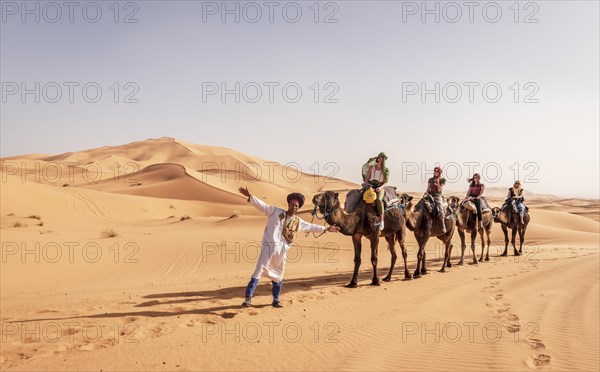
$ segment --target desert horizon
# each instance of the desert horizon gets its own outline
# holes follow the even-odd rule
[[[598,365],[598,243],[600,224],[598,200],[571,199],[525,193],[531,219],[521,256],[501,256],[505,242],[498,222],[493,224],[489,260],[473,264],[470,247],[465,250],[465,266],[456,266],[461,253],[459,234],[453,235],[452,267],[440,274],[444,253],[440,240],[431,238],[426,248],[429,274],[417,279],[405,279],[401,254],[390,281],[370,286],[369,240],[364,238],[358,288],[345,288],[353,272],[351,237],[331,232],[318,237],[301,233],[289,253],[281,300],[285,308],[271,308],[269,279],[260,280],[251,309],[241,307],[243,293],[256,262],[266,218],[239,194],[238,187],[246,187],[264,202],[285,208],[288,193],[303,192],[307,202],[299,212],[300,218],[324,226],[324,221],[311,217],[312,196],[334,189],[343,201],[347,191],[361,186],[341,179],[315,179],[309,174],[293,182],[278,173],[257,175],[242,167],[235,173],[235,164],[276,163],[224,148],[199,145],[171,138],[160,138],[57,155],[36,155],[0,159],[2,170],[1,214],[2,250],[1,290],[2,370],[247,370],[282,369],[280,362],[266,357],[274,353],[287,355],[285,370],[413,369],[426,358],[426,370],[481,370],[483,364],[499,370],[592,370]],[[406,243],[408,270],[415,270],[418,246],[412,232],[407,229]],[[384,239],[380,238],[378,276],[383,277],[390,267],[390,252]],[[502,205],[506,190],[492,186],[486,195],[491,207]],[[226,164],[224,173],[205,164]],[[419,199],[423,192],[401,190],[397,189]],[[479,238],[476,243],[476,256],[482,255]],[[463,193],[444,193],[448,196],[464,197]]]

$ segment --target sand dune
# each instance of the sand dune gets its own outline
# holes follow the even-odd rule
[[[443,253],[437,239],[430,239],[426,250],[429,274],[418,280],[404,280],[402,257],[397,262],[392,281],[379,287],[369,287],[372,272],[368,242],[364,239],[359,284],[357,289],[344,288],[352,273],[354,252],[350,237],[329,233],[319,237],[300,235],[287,260],[282,309],[273,309],[270,305],[270,282],[262,280],[251,310],[239,307],[244,288],[255,265],[265,219],[236,192],[242,184],[267,202],[283,206],[286,193],[297,189],[310,197],[324,189],[346,190],[357,185],[343,180],[315,183],[311,177],[290,185],[280,174],[271,179],[264,175],[253,182],[235,165],[266,161],[225,148],[203,146],[166,138],[57,155],[32,155],[1,159],[3,181],[0,196],[2,259],[0,274],[1,370],[425,370],[429,371],[534,370],[596,370],[600,366],[599,349],[599,207],[597,200],[566,199],[532,194],[528,198],[532,221],[527,232],[523,256],[498,257],[505,245],[500,226],[493,225],[490,262],[450,268],[446,273],[439,273]],[[48,174],[36,178],[35,165],[57,164],[63,174],[51,183]],[[389,269],[390,253],[380,242],[378,273],[380,277]],[[417,248],[413,234],[407,234],[408,268],[414,270]],[[456,263],[460,254],[460,239],[455,233],[452,262]],[[102,170],[102,176],[90,183],[90,163]],[[499,190],[489,195],[492,205],[500,205],[504,199]],[[300,217],[310,221],[311,202],[307,202]],[[220,169],[208,169],[207,163],[227,163]],[[12,167],[23,162],[32,172]]]

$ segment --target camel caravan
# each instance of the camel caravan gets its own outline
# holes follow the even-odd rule
[[[515,255],[521,254],[526,229],[530,219],[527,209],[524,205],[523,190],[518,180],[509,190],[506,202],[501,208],[490,208],[483,194],[485,189],[477,173],[469,180],[470,186],[463,201],[453,195],[445,200],[441,193],[446,182],[439,167],[434,168],[434,176],[429,179],[427,187],[422,199],[415,203],[412,196],[397,193],[396,188],[388,185],[389,169],[384,165],[387,157],[383,152],[365,162],[362,168],[363,183],[361,189],[349,191],[342,208],[338,192],[326,191],[313,197],[313,218],[324,219],[328,227],[306,222],[296,215],[305,202],[305,196],[297,192],[287,195],[288,210],[269,205],[253,195],[248,188],[240,187],[239,192],[246,197],[248,202],[268,217],[261,244],[261,250],[255,269],[247,286],[242,306],[250,308],[256,288],[262,276],[267,276],[272,282],[273,307],[279,308],[283,307],[280,297],[282,289],[287,253],[299,231],[319,233],[331,232],[351,236],[354,248],[354,268],[352,278],[347,287],[357,287],[359,270],[361,263],[362,237],[366,237],[370,241],[373,272],[372,285],[381,285],[377,272],[379,239],[386,238],[391,255],[390,269],[382,281],[390,281],[397,258],[396,241],[400,245],[404,266],[405,279],[418,278],[426,273],[426,244],[431,237],[436,237],[443,242],[445,249],[441,272],[452,265],[450,258],[453,246],[451,241],[456,227],[461,239],[461,258],[457,265],[463,265],[466,246],[465,233],[471,233],[471,248],[473,255],[473,264],[477,263],[475,244],[478,232],[481,237],[482,250],[479,261],[489,261],[490,234],[493,222],[500,223],[505,236],[505,248],[503,256],[507,256],[508,238],[508,228],[512,229],[512,243]],[[417,264],[413,275],[408,271],[405,241],[407,226],[413,233],[418,243]],[[515,239],[517,231],[520,238],[520,248],[516,250]],[[485,243],[487,237],[487,251]]]
[[[337,227],[342,234],[351,236],[354,248],[354,269],[351,281],[346,287],[356,287],[361,260],[362,238],[366,237],[370,242],[373,271],[372,285],[380,285],[377,272],[379,239],[386,238],[391,255],[390,269],[382,281],[390,281],[397,258],[396,241],[400,246],[404,263],[404,275],[406,279],[418,278],[427,273],[426,264],[426,244],[431,237],[437,237],[444,245],[444,256],[440,272],[444,272],[447,267],[452,267],[451,256],[453,245],[451,241],[456,229],[461,239],[461,256],[457,265],[463,265],[466,247],[466,233],[471,235],[472,264],[478,263],[475,247],[478,233],[481,238],[481,253],[478,261],[489,261],[490,236],[493,223],[500,223],[505,237],[505,248],[501,256],[507,256],[508,242],[508,229],[512,230],[511,242],[515,255],[521,255],[526,230],[530,220],[528,209],[524,204],[523,190],[520,181],[515,181],[513,187],[509,188],[506,201],[502,207],[491,207],[483,195],[485,187],[480,181],[480,174],[475,174],[469,180],[469,188],[463,201],[453,195],[445,199],[441,194],[446,181],[442,176],[442,170],[439,166],[434,169],[434,175],[428,181],[427,188],[422,198],[417,202],[409,195],[396,192],[396,188],[388,185],[389,171],[385,164],[387,157],[383,152],[369,159],[362,169],[363,184],[361,190],[350,190],[342,207],[338,192],[328,191],[315,195],[312,200],[314,205],[313,218],[324,219],[327,224]],[[406,228],[412,231],[418,244],[417,263],[416,268],[412,276],[407,267],[407,253],[405,245]],[[518,232],[520,240],[518,251],[515,240]]]

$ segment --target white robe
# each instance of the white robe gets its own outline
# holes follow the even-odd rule
[[[252,195],[249,202],[257,209],[268,216],[268,221],[265,228],[261,244],[261,252],[254,272],[252,278],[259,279],[264,274],[268,276],[272,281],[279,282],[283,280],[284,269],[287,257],[287,253],[291,245],[284,238],[282,234],[286,218],[280,218],[281,213],[286,217],[286,210],[266,204],[261,200]],[[306,222],[296,216],[299,220],[298,231],[321,232],[326,231],[325,227]]]

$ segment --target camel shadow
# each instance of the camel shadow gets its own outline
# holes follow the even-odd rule
[[[150,318],[179,316],[186,315],[216,315],[224,319],[234,318],[242,309],[241,304],[246,285],[234,286],[208,290],[181,292],[173,292],[150,294],[140,297],[146,300],[133,306],[141,309],[137,311],[111,312],[66,317],[40,318],[8,321],[7,323],[21,323],[39,321],[51,321],[81,319],[95,319],[133,317],[146,317]],[[351,270],[307,278],[286,279],[283,285],[285,293],[301,293],[331,287],[345,287],[351,278],[353,272]],[[271,295],[271,281],[262,279],[255,292],[255,297],[263,296],[267,297]],[[198,303],[198,308],[185,310],[177,309],[173,311],[163,310],[151,310],[157,306],[170,306],[188,303]],[[366,268],[359,273],[359,280],[363,283],[357,287],[370,287],[372,272]],[[215,305],[219,301],[228,300],[239,299],[240,304]],[[396,271],[390,283],[411,280],[397,277],[400,273]],[[260,304],[261,300],[258,300],[259,304],[253,304],[252,309],[258,309],[270,307],[270,302],[266,304]],[[380,274],[388,271],[389,267],[381,267],[377,270]],[[431,262],[438,262],[442,259],[432,259]]]

